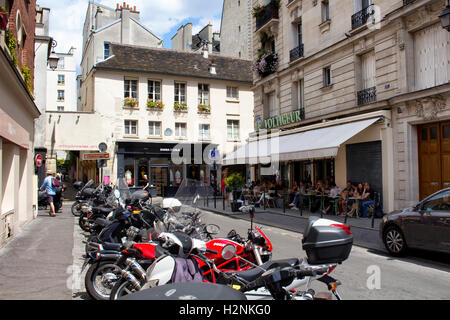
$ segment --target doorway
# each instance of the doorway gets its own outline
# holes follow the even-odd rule
[[[450,187],[450,122],[440,122],[429,124],[421,125],[418,127],[419,173],[419,184],[420,200],[422,200],[428,196],[444,188]]]

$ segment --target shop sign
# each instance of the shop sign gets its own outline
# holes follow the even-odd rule
[[[110,158],[110,157],[109,153],[85,153],[84,155],[83,153],[82,159],[83,161],[92,160],[109,160]]]
[[[304,118],[301,110],[297,110],[288,113],[277,116],[272,117],[265,120],[262,120],[260,116],[256,118],[256,131],[258,131],[262,129],[271,129],[294,123],[301,122]]]

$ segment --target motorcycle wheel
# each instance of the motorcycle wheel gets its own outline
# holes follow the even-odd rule
[[[81,206],[81,202],[80,204],[77,200],[76,202],[74,202],[71,208],[71,213],[72,211],[73,216],[77,216],[77,217],[81,215],[81,210],[80,212]]]
[[[110,296],[110,300],[117,300],[122,297],[127,295],[130,294],[137,292],[137,291],[131,283],[125,279],[122,278],[118,281],[117,281],[111,291]]]
[[[91,230],[89,224],[89,218],[87,217],[87,213],[81,213],[79,217],[79,225],[83,231],[90,232]]]
[[[101,261],[91,265],[86,274],[85,279],[85,284],[86,290],[90,297],[95,300],[109,300],[112,289],[117,281],[121,278],[121,268],[112,261]]]

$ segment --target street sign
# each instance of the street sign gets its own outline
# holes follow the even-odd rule
[[[37,167],[41,167],[43,162],[43,159],[41,154],[37,154],[35,158],[35,163]]]
[[[106,143],[102,142],[103,143],[100,143],[98,147],[100,152],[104,153],[107,149],[107,147]]]
[[[218,150],[217,149],[214,149],[210,150],[210,151],[208,156],[211,161],[218,161],[220,158],[220,154]]]
[[[110,157],[109,153],[85,153],[84,155],[83,153],[82,159],[83,161],[92,160],[109,160],[110,158]]]

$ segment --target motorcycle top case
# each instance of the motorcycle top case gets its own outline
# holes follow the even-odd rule
[[[73,185],[76,190],[80,190],[84,185],[85,184],[81,181],[76,181],[78,182],[73,183]]]
[[[333,221],[316,217],[310,217],[307,228],[305,230],[302,241],[303,248],[306,252],[309,264],[315,265],[320,264],[324,264],[341,263],[347,259],[350,253],[353,243],[353,236],[351,233],[340,226],[346,226],[338,222]]]

